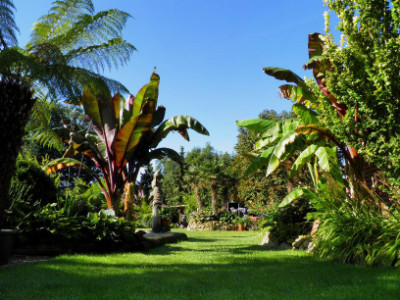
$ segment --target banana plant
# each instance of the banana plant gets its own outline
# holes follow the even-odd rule
[[[168,157],[176,161],[180,161],[180,155],[174,150],[167,148],[157,148],[158,144],[172,131],[178,131],[185,139],[189,140],[187,129],[192,129],[201,134],[209,135],[206,128],[194,118],[187,116],[176,116],[164,121],[166,108],[162,106],[157,107],[160,76],[154,72],[151,76],[149,83],[143,86],[135,96],[129,96],[125,101],[120,94],[106,98],[87,92],[83,94],[82,101],[85,112],[92,124],[93,132],[83,132],[79,130],[71,130],[68,142],[69,146],[63,158],[50,162],[45,168],[48,174],[69,166],[81,167],[84,171],[89,169],[72,157],[79,153],[91,158],[95,165],[101,172],[104,178],[105,185],[97,178],[105,196],[108,207],[118,213],[125,186],[130,192],[126,194],[132,194],[132,187],[141,167],[147,164],[153,159],[159,159],[163,157]]]
[[[262,167],[266,167],[266,176],[270,175],[281,165],[285,163],[289,168],[288,176],[290,181],[306,164],[308,167],[312,178],[314,182],[314,187],[318,186],[321,171],[333,177],[340,185],[343,181],[342,174],[338,163],[336,151],[334,146],[338,146],[345,154],[346,159],[347,149],[336,140],[331,132],[322,126],[319,120],[319,116],[316,110],[319,104],[316,97],[308,87],[305,81],[289,70],[277,68],[264,68],[265,73],[274,77],[295,84],[287,84],[280,86],[280,92],[286,98],[296,103],[293,106],[293,111],[297,117],[275,122],[263,120],[250,120],[238,121],[237,125],[251,129],[259,133],[259,138],[255,145],[254,150],[258,155],[248,167],[245,173],[250,173]],[[295,189],[287,196],[290,198],[295,194],[300,194],[299,190]],[[285,201],[286,204],[292,201]]]

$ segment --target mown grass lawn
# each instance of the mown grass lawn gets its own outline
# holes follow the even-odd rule
[[[102,255],[83,255],[61,256],[46,262],[0,269],[0,299],[172,299],[396,299],[400,299],[400,270],[387,268],[367,268],[320,261],[303,252],[287,251],[269,251],[256,246],[259,242],[259,233],[251,232],[187,232],[189,241],[164,246],[145,254],[141,253]]]

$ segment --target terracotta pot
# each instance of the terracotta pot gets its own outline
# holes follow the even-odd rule
[[[239,224],[238,227],[238,231],[245,231],[245,225],[241,224]]]

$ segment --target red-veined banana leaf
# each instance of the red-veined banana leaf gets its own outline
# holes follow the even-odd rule
[[[346,105],[338,102],[335,96],[331,94],[326,85],[325,80],[325,74],[323,68],[329,66],[329,61],[323,56],[324,46],[324,35],[317,33],[313,33],[309,35],[308,45],[310,61],[305,65],[305,68],[312,69],[315,78],[319,87],[322,91],[325,96],[329,98],[332,105],[336,109],[339,116],[342,117],[346,116],[347,109]]]
[[[89,167],[82,163],[77,160],[70,158],[60,158],[52,161],[47,164],[43,169],[46,173],[46,174],[50,174],[68,167],[78,167],[80,168],[89,174],[93,176],[95,175],[90,169]]]
[[[93,128],[96,133],[102,140],[106,146],[108,152],[112,152],[111,148],[116,134],[117,128],[116,119],[115,115],[113,111],[112,103],[112,99],[103,99],[98,97],[92,93],[85,92],[82,98],[82,102],[86,113],[89,117],[91,119]]]
[[[136,117],[132,114],[131,118],[121,129],[118,133],[114,142],[115,159],[117,168],[123,167],[128,161],[131,157],[135,149],[146,132],[150,130],[153,118],[153,114],[155,110],[155,106],[156,100],[150,99],[146,101],[143,107],[141,114]]]
[[[184,139],[189,140],[187,129],[191,129],[201,134],[209,135],[208,131],[200,122],[193,118],[189,116],[183,115],[179,115],[181,116],[176,116],[169,119],[161,123],[154,133],[149,144],[149,148],[155,148],[161,141],[164,138],[172,131],[178,131],[182,135]]]
[[[277,79],[295,83],[296,85],[289,84],[285,84],[279,87],[280,93],[283,97],[296,103],[300,103],[306,105],[307,107],[314,108],[317,102],[317,98],[315,96],[310,90],[304,80],[290,70],[272,67],[267,67],[263,69],[266,74],[271,76]]]

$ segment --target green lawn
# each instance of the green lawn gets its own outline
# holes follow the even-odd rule
[[[367,268],[320,261],[303,252],[287,251],[267,251],[256,245],[259,241],[259,233],[251,232],[187,232],[189,241],[169,245],[153,250],[148,254],[136,253],[129,254],[60,256],[47,262],[8,268],[0,270],[0,299],[170,299],[352,299],[400,299],[400,270],[387,268]]]

